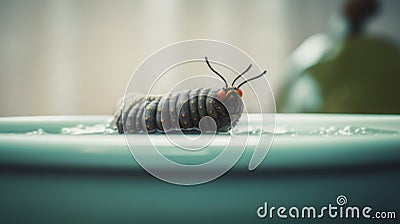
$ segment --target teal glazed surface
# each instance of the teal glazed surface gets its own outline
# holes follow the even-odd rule
[[[255,171],[248,171],[247,167],[254,149],[251,141],[244,154],[235,166],[223,176],[212,182],[195,186],[180,186],[162,182],[144,171],[134,160],[127,146],[123,135],[65,135],[59,134],[62,127],[71,127],[79,124],[90,125],[105,123],[109,116],[72,116],[18,117],[0,118],[0,223],[154,223],[158,222],[191,223],[219,223],[223,222],[244,223],[284,222],[293,223],[313,221],[292,219],[280,220],[263,220],[257,217],[256,211],[265,201],[278,206],[309,205],[320,206],[335,202],[338,195],[346,195],[349,203],[364,206],[368,205],[380,210],[395,210],[399,214],[398,203],[400,184],[400,115],[346,115],[324,114],[277,114],[276,119],[277,130],[295,130],[297,135],[277,132],[267,157]],[[162,153],[175,160],[194,163],[215,157],[220,151],[221,146],[215,144],[197,155],[190,155],[173,149],[162,140],[164,136],[156,135],[152,137],[160,144]],[[314,132],[322,127],[344,127],[349,125],[385,131],[364,135],[322,135]],[[348,223],[346,219],[323,219],[325,223]],[[25,133],[42,128],[46,135],[29,135]],[[257,127],[257,114],[250,116],[252,126]],[[145,151],[148,146],[140,144],[138,139],[138,145]],[[364,223],[364,219],[350,221]],[[221,134],[217,139],[228,137]]]

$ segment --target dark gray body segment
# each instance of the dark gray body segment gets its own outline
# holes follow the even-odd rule
[[[231,118],[227,108],[224,104],[217,100],[215,100],[214,103],[215,103],[214,107],[218,115],[218,119],[216,119],[218,129],[216,130],[219,132],[225,132],[229,130],[231,126],[233,126],[232,127],[236,125],[236,123],[231,123]]]
[[[218,119],[218,115],[216,110],[215,107],[215,101],[218,101],[215,98],[216,92],[215,94],[213,90],[211,90],[207,96],[205,105],[206,105],[207,114],[212,117],[215,121]]]
[[[145,109],[144,114],[145,125],[146,127],[147,133],[155,133],[157,129],[156,119],[157,107],[161,97],[157,97],[148,104]]]
[[[136,127],[137,123],[136,119],[138,111],[139,111],[139,107],[141,106],[141,101],[139,101],[132,107],[128,114],[128,116],[124,116],[124,118],[123,119],[127,121],[123,124],[125,124],[124,129],[128,131],[128,133],[135,133],[136,131]]]
[[[199,93],[201,90],[201,88],[200,88],[190,91],[188,102],[189,106],[191,121],[192,119],[192,124],[194,127],[198,127],[199,125],[199,120],[198,103],[198,97]]]
[[[192,128],[193,126],[190,110],[189,103],[189,97],[191,90],[186,90],[188,91],[184,91],[179,94],[178,102],[176,105],[177,108],[176,108],[179,113],[179,121],[180,127],[184,127],[182,128],[185,129]]]
[[[171,94],[169,94],[164,98],[162,108],[161,106],[162,111],[161,112],[161,118],[160,122],[161,122],[163,127],[160,129],[158,130],[163,131],[164,131],[168,130],[172,128],[171,121],[171,119],[169,115],[170,113],[169,107],[169,103],[171,96]],[[160,108],[159,106],[158,108]]]
[[[161,114],[163,109],[163,105],[165,98],[166,97],[161,97],[159,102],[157,106],[156,119],[157,130],[163,130],[163,126],[161,120]]]
[[[206,100],[208,93],[211,89],[205,88],[204,88],[200,90],[198,96],[198,109],[199,117],[200,119],[206,116],[207,116]]]
[[[173,93],[169,101],[169,115],[171,126],[168,130],[178,130],[179,128],[179,111],[176,109],[179,109],[179,107],[177,107],[178,98],[180,93]]]
[[[144,100],[144,101],[137,103],[140,104],[138,111],[136,115],[136,130],[138,133],[142,133],[145,129],[144,125],[145,125],[143,121],[144,119],[144,111],[146,106],[149,102],[148,100]]]

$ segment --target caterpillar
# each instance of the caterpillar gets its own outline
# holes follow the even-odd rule
[[[242,113],[244,106],[241,98],[243,94],[240,88],[241,86],[266,74],[266,71],[252,78],[246,80],[234,88],[235,82],[251,69],[251,64],[240,74],[235,78],[230,86],[228,84],[225,78],[211,66],[206,56],[205,59],[206,63],[210,69],[224,81],[225,86],[219,89],[205,88],[200,88],[172,93],[162,96],[150,96],[136,95],[125,98],[124,106],[121,106],[114,115],[113,125],[117,127],[119,134],[126,133],[130,134],[139,133],[146,133],[150,134],[155,133],[199,133],[202,131],[208,131],[227,132],[237,124]],[[208,122],[204,125],[200,126],[200,120],[207,116],[211,117],[215,122],[214,126]],[[200,127],[204,129],[200,131]]]

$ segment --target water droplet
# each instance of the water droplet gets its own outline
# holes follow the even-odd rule
[[[38,129],[33,131],[31,131],[26,133],[26,134],[31,135],[43,135],[48,134],[41,128]]]

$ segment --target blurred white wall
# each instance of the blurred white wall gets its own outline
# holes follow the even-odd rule
[[[310,35],[328,30],[329,18],[340,6],[343,0],[276,0],[254,1],[243,0],[201,1],[192,0],[94,1],[52,0],[0,1],[0,116],[21,115],[86,114],[110,114],[115,104],[122,95],[132,74],[140,63],[152,53],[169,44],[188,39],[202,38],[219,40],[235,45],[248,53],[258,62],[261,67],[269,71],[269,79],[275,92],[279,91],[281,80],[280,75],[286,59],[295,48]],[[372,23],[371,30],[390,37],[400,43],[400,32],[398,28],[400,1],[392,0],[384,0],[382,14]]]

